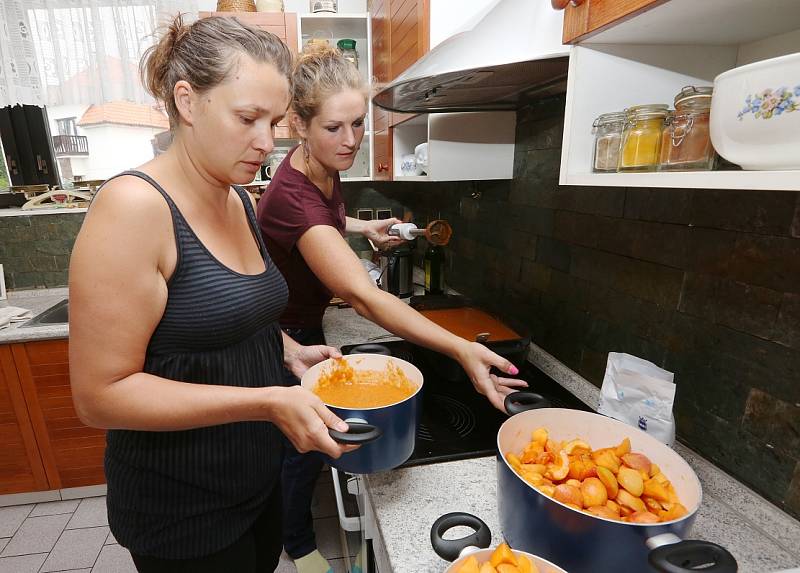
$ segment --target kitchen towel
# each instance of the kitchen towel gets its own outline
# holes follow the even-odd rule
[[[24,308],[12,306],[7,306],[5,307],[0,307],[0,329],[6,328],[17,322],[22,322],[28,320],[31,316],[31,311]]]

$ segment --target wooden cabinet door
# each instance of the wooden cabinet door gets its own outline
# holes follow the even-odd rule
[[[25,401],[19,381],[10,345],[0,345],[0,452],[0,494],[8,494],[47,490],[48,482],[42,463]]]
[[[375,93],[381,90],[391,79],[390,73],[391,67],[390,47],[391,41],[390,0],[370,0],[368,6],[371,18],[373,75],[375,83],[373,87]],[[373,118],[373,163],[372,174],[374,180],[391,180],[391,131],[388,126],[391,113],[373,104],[372,108]]]
[[[200,12],[198,17],[203,18],[212,16],[235,17],[245,24],[273,33],[285,43],[295,56],[298,52],[298,37],[297,14],[288,12]],[[287,118],[277,124],[273,134],[275,138],[287,139],[292,137]]]
[[[12,344],[12,350],[17,369],[50,489],[75,487],[105,483],[103,461],[105,446],[105,430],[86,427],[78,418],[73,406],[69,377],[68,340],[51,340]]]
[[[665,2],[669,0],[586,0],[579,6],[568,5],[565,12],[563,34],[563,43],[576,43],[596,33]]]
[[[390,11],[390,79],[394,79],[429,51],[430,37],[429,25],[430,19],[430,9],[428,0],[391,0],[389,7]]]

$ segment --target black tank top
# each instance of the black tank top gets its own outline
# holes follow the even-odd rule
[[[265,501],[278,482],[282,456],[281,434],[273,424],[265,422],[240,422],[181,431],[160,432],[112,430],[107,433],[105,469],[108,486],[107,503],[110,528],[118,542],[135,554],[172,559],[183,559],[204,556],[224,548],[236,541],[264,510]],[[177,264],[168,284],[168,297],[164,313],[152,336],[147,349],[143,371],[176,381],[244,387],[261,387],[283,385],[282,367],[283,347],[278,320],[286,305],[288,293],[285,281],[269,257],[259,233],[252,205],[244,190],[236,188],[267,269],[259,275],[243,275],[224,266],[202,244],[167,193],[151,178],[142,172],[130,171],[119,174],[137,176],[154,186],[165,199],[171,211],[177,250]]]

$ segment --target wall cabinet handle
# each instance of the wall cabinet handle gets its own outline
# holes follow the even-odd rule
[[[558,10],[562,10],[566,8],[570,3],[573,6],[577,7],[583,4],[586,0],[551,0],[551,4],[554,9]]]

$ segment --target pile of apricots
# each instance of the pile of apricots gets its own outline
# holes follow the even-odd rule
[[[630,438],[625,438],[619,445],[593,450],[584,440],[553,441],[546,428],[538,428],[532,432],[532,439],[520,454],[506,453],[506,459],[519,476],[542,493],[570,507],[599,517],[626,522],[647,524],[671,521],[687,515],[687,509],[681,504],[673,485],[656,464],[643,454],[631,451]]]
[[[475,556],[470,556],[461,564],[456,573],[539,573],[539,569],[526,555],[514,554],[506,543],[502,543],[492,552],[489,561],[480,564]]]

